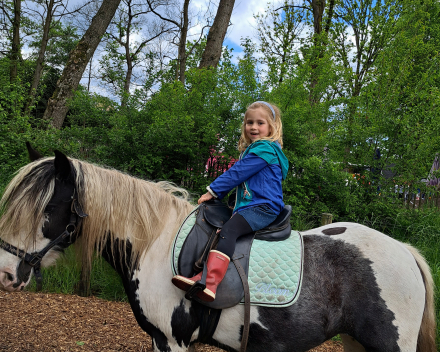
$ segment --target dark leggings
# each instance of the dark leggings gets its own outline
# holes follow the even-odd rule
[[[253,232],[251,227],[244,217],[237,213],[225,223],[221,230],[217,250],[225,254],[231,258],[234,252],[237,239],[242,236]]]

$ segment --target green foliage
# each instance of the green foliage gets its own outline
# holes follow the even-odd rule
[[[23,160],[25,153],[25,141],[30,140],[31,130],[28,118],[21,116],[21,110],[24,106],[27,88],[19,78],[13,85],[9,81],[9,59],[0,59],[0,171],[0,189],[3,189],[15,171],[24,164]]]
[[[46,64],[56,68],[65,65],[68,59],[70,51],[74,49],[78,42],[80,37],[77,32],[77,29],[69,24],[65,25],[59,21],[54,21],[51,25],[49,32],[49,40],[46,48],[45,59]],[[42,32],[37,31],[42,28],[36,28],[34,29],[37,34],[34,38],[34,40],[30,42],[29,47],[34,50],[33,57],[37,56],[41,46],[42,36]]]

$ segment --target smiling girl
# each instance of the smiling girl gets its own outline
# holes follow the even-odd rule
[[[281,149],[282,145],[282,125],[279,108],[262,100],[250,104],[245,114],[238,149],[241,153],[239,161],[207,187],[208,192],[200,197],[197,204],[216,198],[222,199],[232,188],[237,187],[237,196],[233,215],[224,225],[220,233],[220,237],[217,249],[210,251],[207,262],[207,268],[206,289],[198,293],[198,297],[203,300],[209,302],[214,300],[216,291],[227,270],[230,259],[234,252],[237,239],[242,236],[261,229],[272,223],[284,207],[281,181],[286,178],[288,167],[288,161]],[[180,275],[174,276],[172,280],[173,284],[186,292],[196,282],[202,278],[202,272],[191,278],[187,278]]]

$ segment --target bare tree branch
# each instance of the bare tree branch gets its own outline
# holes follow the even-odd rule
[[[180,24],[175,21],[168,18],[166,18],[161,15],[154,10],[151,4],[151,0],[146,0],[149,7],[152,13],[153,13],[161,19],[165,21],[167,21],[174,24],[179,28],[181,29],[181,24]]]

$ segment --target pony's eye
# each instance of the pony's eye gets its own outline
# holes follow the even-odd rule
[[[55,206],[53,205],[50,205],[46,206],[46,207],[44,211],[44,214],[49,215],[55,208]]]

